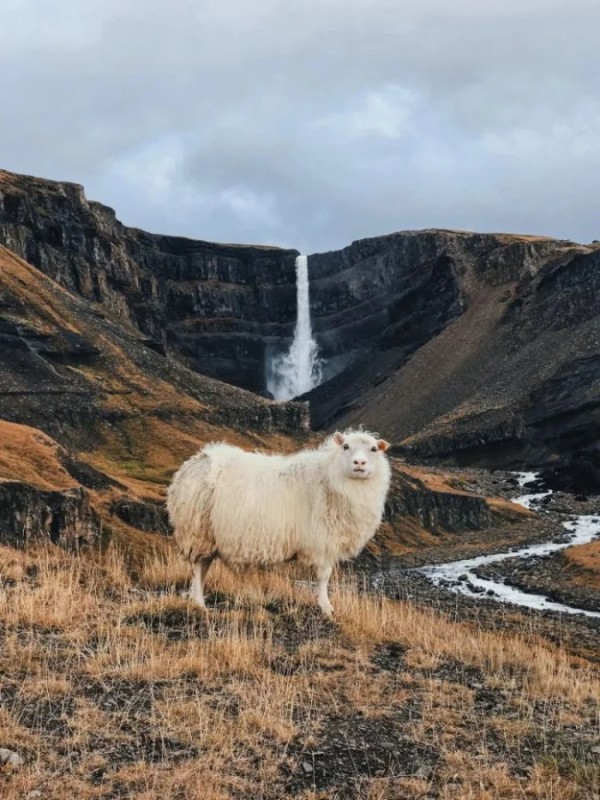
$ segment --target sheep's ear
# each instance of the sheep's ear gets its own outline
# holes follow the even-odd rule
[[[334,442],[340,446],[344,444],[345,440],[344,436],[341,432],[337,431],[333,434],[333,438]]]
[[[390,445],[390,443],[385,440],[381,439],[380,438],[377,442],[377,446],[379,450],[385,452],[389,449]]]

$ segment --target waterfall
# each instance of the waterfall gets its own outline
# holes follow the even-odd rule
[[[310,312],[308,266],[308,256],[302,254],[296,258],[297,318],[293,341],[288,352],[278,356],[273,360],[267,387],[277,401],[281,401],[290,399],[306,392],[318,385],[321,380],[321,362],[319,358],[317,345],[312,335]]]

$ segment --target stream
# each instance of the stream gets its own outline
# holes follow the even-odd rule
[[[600,618],[600,612],[590,611],[550,600],[542,595],[527,592],[504,583],[478,577],[475,571],[481,566],[509,559],[542,557],[576,545],[587,544],[600,535],[600,515],[583,515],[562,524],[567,533],[560,536],[560,540],[531,545],[507,552],[485,555],[453,562],[426,566],[415,570],[426,576],[434,585],[443,587],[453,592],[475,598],[487,597],[498,602],[504,602],[539,610],[558,612],[562,614],[579,614],[594,618]],[[512,500],[528,509],[535,507],[541,500],[550,495],[552,491],[544,491],[518,497]],[[518,485],[523,488],[537,480],[537,473],[518,473]]]

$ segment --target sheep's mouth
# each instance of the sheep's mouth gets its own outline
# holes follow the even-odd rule
[[[355,468],[352,470],[352,474],[357,477],[362,478],[368,478],[370,475],[370,471],[366,469],[360,468]]]

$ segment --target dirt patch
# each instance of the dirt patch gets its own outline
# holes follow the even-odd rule
[[[109,713],[121,713],[125,712],[133,715],[146,714],[151,714],[154,710],[157,698],[162,696],[163,691],[168,682],[164,681],[155,681],[127,680],[118,680],[92,681],[82,680],[79,687],[82,694],[92,702],[97,708]]]
[[[300,644],[308,640],[329,639],[339,634],[339,629],[335,622],[324,618],[319,608],[314,606],[304,606],[300,605],[294,608],[277,603],[269,603],[265,608],[271,615],[273,626],[273,638],[276,643],[281,645],[290,653],[295,652]]]
[[[17,685],[5,685],[0,688],[0,707],[11,714],[17,723],[40,735],[63,738],[70,733],[70,722],[75,710],[75,701],[73,697],[68,695],[62,695],[55,697],[45,697],[33,696],[22,693]]]
[[[440,757],[439,751],[429,745],[419,743],[405,736],[406,712],[395,716],[388,716],[369,719],[357,715],[329,717],[324,723],[314,745],[308,747],[301,736],[289,745],[288,754],[291,764],[283,769],[286,791],[292,796],[311,789],[318,792],[327,791],[329,796],[348,800],[365,796],[364,791],[371,780],[385,776],[410,776],[418,774],[432,774]]]
[[[167,640],[175,640],[190,639],[206,637],[209,632],[209,625],[206,612],[195,608],[190,604],[187,608],[175,607],[156,610],[141,610],[125,618],[125,624],[140,625],[150,632],[164,636]]]
[[[376,645],[372,658],[374,665],[379,669],[391,672],[398,672],[404,668],[405,658],[407,648],[395,642],[388,642]]]

